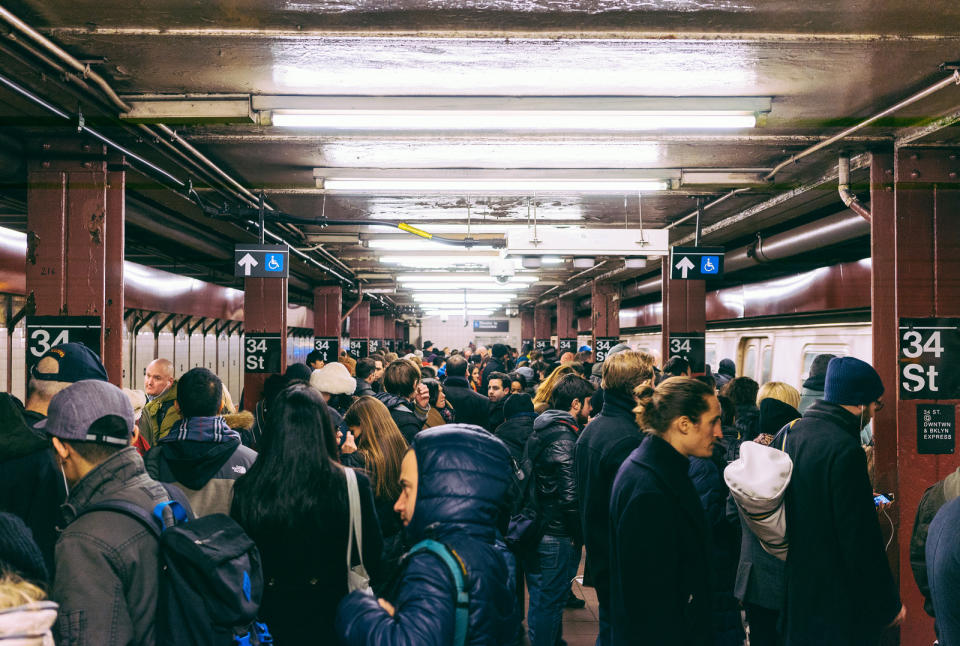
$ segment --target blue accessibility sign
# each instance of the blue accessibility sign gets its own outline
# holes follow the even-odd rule
[[[700,268],[701,274],[718,274],[720,264],[718,256],[709,256],[701,256],[701,266]]]
[[[272,272],[282,272],[284,268],[284,254],[280,253],[269,253],[265,255],[265,263],[264,270]]]

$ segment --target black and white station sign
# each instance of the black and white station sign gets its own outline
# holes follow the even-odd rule
[[[705,370],[705,333],[670,333],[668,341],[668,348],[669,358],[678,357],[685,359],[690,365],[691,370],[693,374],[702,374]]]
[[[960,399],[960,372],[957,368],[960,357],[960,318],[901,318],[899,329],[900,344],[899,363],[899,384],[901,400],[929,399]]]
[[[269,374],[280,373],[283,355],[282,348],[282,339],[280,333],[256,333],[250,332],[245,334],[244,341],[244,372],[249,373],[265,373]]]
[[[324,363],[334,362],[338,359],[339,351],[339,339],[335,337],[314,337],[314,349],[320,352],[323,356]]]
[[[28,369],[32,369],[41,356],[53,347],[66,343],[81,343],[94,352],[99,357],[101,353],[101,341],[102,327],[101,318],[97,316],[27,316],[26,321],[26,330],[27,344],[26,361]]]

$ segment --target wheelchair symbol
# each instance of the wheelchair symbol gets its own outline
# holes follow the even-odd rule
[[[719,258],[716,256],[703,256],[701,259],[701,274],[717,274],[718,270]]]
[[[283,271],[283,254],[266,254],[265,270],[275,272]]]

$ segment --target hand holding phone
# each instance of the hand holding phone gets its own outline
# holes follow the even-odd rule
[[[891,493],[882,494],[874,493],[874,503],[877,508],[884,508],[888,506],[892,503],[895,498],[895,494]]]

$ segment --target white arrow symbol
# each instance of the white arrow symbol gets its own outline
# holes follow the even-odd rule
[[[686,279],[689,271],[695,268],[695,266],[688,257],[684,256],[679,263],[674,266],[681,271],[681,275],[683,279]]]
[[[251,269],[259,264],[256,260],[250,253],[246,253],[238,262],[238,265],[244,268],[244,276],[251,276]]]

